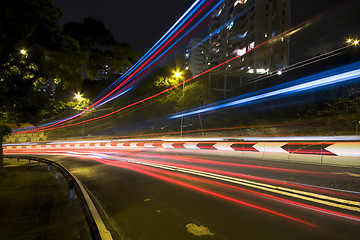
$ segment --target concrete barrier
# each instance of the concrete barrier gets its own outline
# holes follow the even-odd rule
[[[175,140],[146,140],[145,139],[126,141],[120,140],[84,141],[52,142],[33,145],[27,143],[19,145],[5,144],[4,151],[5,154],[13,154],[30,153],[41,150],[42,152],[58,150],[95,149],[99,151],[104,150],[130,150],[170,152],[186,154],[198,154],[213,155],[266,160],[283,161],[346,166],[360,167],[360,141],[268,141],[232,141],[227,141],[199,140],[194,141],[181,139]]]

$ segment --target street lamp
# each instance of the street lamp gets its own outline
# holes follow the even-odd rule
[[[174,76],[176,79],[180,79],[182,74],[181,73],[181,72],[177,70],[177,71],[174,72]],[[183,117],[181,118],[180,129],[180,137],[182,137],[183,127]],[[185,84],[184,82],[182,85],[182,98],[184,98],[184,86]],[[183,103],[184,99],[183,100],[181,104],[181,109],[183,109]]]
[[[351,38],[347,39],[346,43],[350,45],[352,45],[356,46],[360,44],[360,41],[357,39],[349,39]]]
[[[26,49],[21,49],[20,52],[20,54],[25,55],[27,55],[27,53]]]
[[[75,94],[75,99],[79,100],[78,101],[82,99],[82,94],[78,93]]]
[[[176,79],[181,78],[181,72],[177,71],[175,71],[174,74],[175,78],[178,78]]]

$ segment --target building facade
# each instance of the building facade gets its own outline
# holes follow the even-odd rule
[[[206,44],[199,44],[202,39],[200,38],[192,38],[189,43],[186,50],[185,57],[185,64],[187,69],[185,70],[190,70],[190,71],[194,77],[195,76],[207,70],[207,61],[206,57],[207,53],[207,48]]]
[[[226,0],[212,15],[208,25],[209,33],[203,40],[197,39],[195,44],[190,44],[187,50],[189,57],[188,63],[192,61],[192,52],[204,52],[205,66],[206,69],[216,66],[229,60],[229,62],[216,69],[217,81],[225,82],[224,87],[221,91],[232,91],[234,86],[241,87],[241,81],[235,84],[226,80],[219,80],[220,71],[226,78],[226,72],[233,76],[238,75],[241,79],[252,74],[266,74],[286,68],[289,64],[289,40],[283,33],[290,29],[290,18],[291,0]],[[209,76],[209,81],[219,89],[219,83],[213,83],[213,79]],[[190,68],[190,64],[186,65]]]

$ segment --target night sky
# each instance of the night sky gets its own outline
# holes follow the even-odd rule
[[[154,1],[144,0],[132,0],[128,1],[116,0],[54,0],[55,4],[63,9],[64,13],[60,21],[60,25],[70,21],[83,22],[83,19],[90,16],[105,23],[105,25],[113,34],[116,40],[123,42],[129,42],[135,49],[145,53],[181,16],[192,4],[195,0],[158,0]]]
[[[82,22],[85,17],[92,17],[105,23],[106,27],[112,32],[116,40],[120,42],[129,42],[135,49],[144,53],[163,35],[192,4],[196,0],[158,0],[154,1],[144,0],[131,1],[111,0],[104,0],[100,1],[96,0],[54,0],[55,4],[62,8],[64,12],[63,16],[60,20],[60,25],[69,21]],[[292,25],[297,24],[343,1],[335,0],[292,0]]]

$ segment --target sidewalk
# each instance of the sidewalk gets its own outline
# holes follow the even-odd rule
[[[60,173],[56,180],[54,169],[48,171],[47,167],[44,163],[39,166],[33,161],[30,165],[28,160],[20,160],[18,163],[16,159],[4,159],[4,167],[0,175],[0,240],[34,239],[39,240],[87,239],[91,239],[91,237],[86,220],[78,201],[76,197],[72,202],[69,198],[68,184]]]

